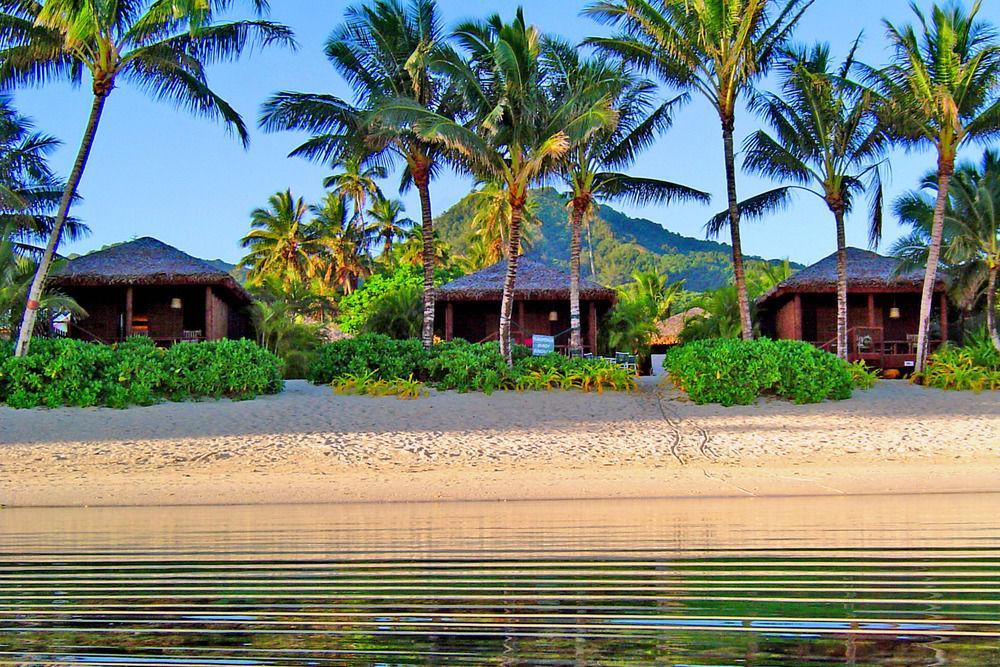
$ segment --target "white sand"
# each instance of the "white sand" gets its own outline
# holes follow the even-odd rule
[[[107,409],[0,410],[0,505],[86,505],[185,504],[532,498],[838,494],[1000,490],[1000,393],[952,393],[886,381],[848,401],[799,406],[777,400],[746,407],[695,406],[676,392],[645,383],[638,394],[556,392],[479,394],[436,393],[421,400],[337,396],[329,389],[291,381],[283,394],[245,402],[172,403],[120,411]]]

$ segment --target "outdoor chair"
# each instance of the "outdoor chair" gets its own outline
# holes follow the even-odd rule
[[[614,362],[624,369],[635,373],[637,370],[636,356],[625,352],[616,352]]]

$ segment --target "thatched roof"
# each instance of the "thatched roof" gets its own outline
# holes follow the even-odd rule
[[[898,259],[855,247],[847,247],[847,259],[848,291],[863,291],[893,292],[904,293],[921,291],[924,274],[923,269],[897,274]],[[787,294],[835,292],[837,279],[837,254],[835,252],[820,261],[801,270],[779,284],[757,299],[758,306],[771,300]],[[944,289],[946,285],[943,278],[939,278],[937,289]]]
[[[699,307],[693,307],[683,312],[679,313],[657,323],[657,332],[653,337],[651,341],[651,345],[675,345],[680,343],[680,334],[684,327],[690,319],[703,315],[706,311]]]
[[[514,298],[521,300],[552,300],[569,299],[570,285],[570,274],[523,255],[518,259]],[[438,288],[437,299],[441,301],[498,301],[502,298],[503,284],[507,269],[506,259],[472,274],[461,277]],[[593,301],[614,301],[616,297],[615,291],[588,280],[581,279],[580,298]]]
[[[58,286],[85,286],[89,287],[139,285],[145,286],[164,285],[215,285],[229,289],[240,301],[251,302],[253,298],[231,275],[212,263],[192,256],[151,237],[142,237],[129,242],[118,244],[68,260],[50,279],[51,283]]]

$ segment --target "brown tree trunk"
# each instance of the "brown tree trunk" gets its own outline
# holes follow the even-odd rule
[[[580,307],[580,274],[581,232],[582,219],[589,202],[581,197],[573,200],[571,207],[570,222],[571,226],[570,283],[570,326],[571,330],[570,345],[570,350],[582,350],[581,320]]]
[[[990,267],[988,276],[986,302],[986,322],[990,337],[993,344],[997,351],[1000,351],[1000,332],[997,331],[996,322],[996,293],[998,285],[998,277],[1000,277],[1000,265]]]
[[[929,333],[934,291],[943,235],[943,224],[951,178],[954,168],[954,159],[942,158],[939,161],[938,190],[932,225],[931,238],[921,297],[915,367],[915,372],[920,372],[924,369],[929,351]]]
[[[90,115],[73,168],[61,199],[53,227],[44,252],[40,260],[28,293],[27,302],[14,351],[15,356],[20,357],[27,354],[36,320],[39,304],[50,267],[59,243],[63,229],[87,163],[94,141],[109,89],[106,93],[95,93]]]
[[[421,339],[425,349],[430,349],[433,343],[435,310],[435,289],[434,284],[435,256],[432,213],[429,189],[429,165],[421,163],[412,169],[414,182],[418,192],[421,206],[422,232],[423,292],[423,318]]]
[[[588,216],[587,223],[588,249],[589,249],[589,261],[591,273],[591,279],[596,280],[597,278],[593,244],[592,233],[592,220]]]
[[[733,127],[731,121],[723,121],[723,132],[727,186],[727,191],[733,259],[734,279],[737,294],[743,339],[748,340],[753,339],[753,329],[747,292],[745,271],[741,243],[739,223],[740,219],[736,187],[735,160],[733,140]]]
[[[843,206],[838,206],[834,211],[836,221],[837,243],[837,340],[836,348],[837,356],[848,361],[848,347],[847,332],[848,326],[847,279],[847,266],[846,241]]]
[[[516,192],[509,195],[511,208],[510,229],[507,264],[507,270],[503,288],[499,326],[500,351],[509,365],[513,365],[513,351],[511,341],[511,321],[518,260],[519,258],[521,223],[526,198],[525,194]]]

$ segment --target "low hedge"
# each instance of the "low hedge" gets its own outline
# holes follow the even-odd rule
[[[711,339],[691,342],[668,352],[663,365],[670,381],[685,392],[698,404],[717,403],[725,406],[750,404],[762,395],[771,394],[800,404],[850,398],[854,385],[853,374],[848,364],[834,355],[805,342],[763,339],[748,341],[729,339]]]
[[[8,353],[0,355],[0,402],[16,408],[76,406],[106,406],[119,408],[131,405],[149,405],[165,399],[178,400],[206,397],[243,399],[282,390],[283,384],[280,359],[248,340],[177,344],[168,349],[157,348],[149,338],[135,337],[119,344],[106,345],[69,339],[35,339],[29,354],[22,358],[14,358]]]
[[[507,389],[549,389],[559,387],[589,390],[617,389],[628,390],[635,385],[628,373],[603,360],[570,359],[557,353],[533,358],[528,347],[515,346],[513,367],[508,366],[496,343],[474,343],[458,340],[435,344],[429,351],[424,350],[419,340],[396,340],[380,334],[363,334],[353,338],[333,342],[319,348],[307,373],[307,379],[316,384],[355,384],[363,382],[417,381],[441,390],[492,392]]]

